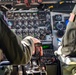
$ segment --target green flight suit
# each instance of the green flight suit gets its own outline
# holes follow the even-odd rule
[[[62,54],[65,54],[65,56],[69,55],[70,56],[74,56],[72,57],[76,56],[76,51],[75,53],[76,49],[76,18],[75,16],[74,22],[69,22],[66,29],[65,33],[62,40],[62,45],[61,43],[62,47],[62,50],[61,48]],[[76,16],[76,4],[74,8],[72,11],[72,14],[73,12]]]
[[[26,42],[25,46],[21,43],[21,39],[14,34],[8,27],[7,21],[5,19],[3,14],[2,13],[1,11],[0,13],[0,49],[2,49],[6,57],[11,63],[12,64],[18,64],[16,65],[21,64],[26,64],[30,61],[32,54],[32,52],[34,48],[34,43],[32,39],[30,38],[25,38],[22,40]]]
[[[66,29],[65,33],[63,37],[61,46],[62,46],[61,50],[62,54],[64,54],[66,56],[71,56],[68,58],[76,58],[76,16],[74,22],[70,22],[69,20],[69,22]],[[76,64],[71,64],[73,65],[67,64],[69,65],[62,63],[61,63],[63,75],[74,75],[75,74],[76,75]],[[76,15],[76,4],[72,12],[73,13]]]

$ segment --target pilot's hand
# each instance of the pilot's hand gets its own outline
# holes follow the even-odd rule
[[[32,50],[33,50],[32,54],[34,54],[38,51],[40,54],[41,57],[43,55],[43,51],[42,47],[41,42],[40,40],[31,36],[28,36],[24,38],[21,42],[25,47],[25,44],[29,46],[28,42],[26,41],[29,40],[32,42]]]
[[[34,55],[37,49],[40,53],[40,56],[44,55],[43,54],[43,50],[41,44],[40,46],[41,42],[39,39],[32,37],[30,38],[33,40],[35,49],[34,48],[33,53]],[[39,45],[38,46],[38,44],[39,44]]]

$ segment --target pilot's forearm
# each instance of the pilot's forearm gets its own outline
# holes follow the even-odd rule
[[[3,51],[6,56],[7,59],[13,64],[25,64],[30,60],[32,53],[33,48],[32,50],[32,45],[33,43],[31,39],[30,38],[30,42],[27,40],[29,42],[27,42],[29,45],[28,47],[26,44],[26,48],[25,46],[24,48],[21,42],[21,39],[18,37],[9,29],[7,24],[3,17],[4,16],[0,14],[0,47]],[[26,42],[26,40],[24,41]],[[31,44],[29,43],[31,42]],[[25,53],[24,51],[25,49]]]

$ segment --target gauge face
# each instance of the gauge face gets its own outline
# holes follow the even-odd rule
[[[19,16],[19,13],[15,13],[14,16],[17,17]]]
[[[57,25],[56,26],[58,30],[63,30],[63,24],[61,23],[57,23]]]
[[[21,13],[20,16],[23,17],[25,16],[25,13]]]
[[[21,32],[24,37],[27,33],[25,29],[24,30],[23,28]]]
[[[55,17],[54,15],[55,21],[62,21],[62,15],[58,14],[60,15],[55,15]]]
[[[65,29],[65,25],[64,22],[57,21],[59,22],[55,22],[54,26],[54,30],[64,30]]]
[[[26,27],[23,23],[21,27],[23,29],[25,29]]]
[[[23,37],[30,35],[36,37],[37,38],[41,38],[43,41],[45,38],[47,33],[49,35],[50,34],[49,31],[51,31],[50,28],[51,25],[50,20],[50,12],[46,11],[39,11],[35,12],[34,10],[34,12],[28,11],[29,12],[23,11],[12,11],[13,13],[14,18],[11,20],[14,21],[12,25],[12,22],[9,22],[9,25],[13,27],[13,29],[17,30],[15,31],[17,35],[21,35]],[[42,36],[39,36],[43,34],[46,34]],[[40,31],[39,28],[42,28]],[[45,28],[47,29],[44,29]]]
[[[17,24],[15,27],[16,29],[20,29],[20,25]]]
[[[17,29],[16,29],[15,33],[18,35],[22,34],[21,33],[21,30]]]

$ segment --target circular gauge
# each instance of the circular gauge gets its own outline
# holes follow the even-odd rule
[[[23,23],[21,27],[23,29],[25,29],[26,27]]]
[[[33,27],[36,29],[38,28],[38,27],[35,23]]]
[[[40,31],[41,34],[44,34],[44,30],[42,28]]]
[[[54,16],[56,17],[54,17],[56,21],[61,21],[62,19],[62,15],[60,14],[56,15]]]
[[[24,29],[21,30],[22,36],[24,39],[28,34],[28,32]]]
[[[20,25],[17,24],[15,27],[16,29],[20,29]]]
[[[29,31],[29,35],[33,35],[32,36],[34,35],[34,31],[30,29]]]
[[[21,34],[26,34],[26,32],[23,28],[21,32],[23,33]]]
[[[21,17],[25,16],[25,13],[21,13]]]
[[[33,13],[33,16],[37,15],[35,14],[37,13]]]
[[[32,27],[29,23],[28,28],[28,29],[32,28]]]
[[[35,32],[38,32],[39,31],[36,27],[35,30]]]
[[[30,13],[27,13],[28,18],[30,15]]]
[[[64,28],[64,24],[61,22],[56,22],[55,26],[56,24],[56,29],[59,30],[63,30]]]
[[[17,17],[18,17],[18,13],[15,13],[14,16]]]
[[[19,35],[21,34],[21,30],[17,29],[16,28],[15,32],[18,36]]]
[[[20,20],[18,23],[21,27],[22,23]]]

